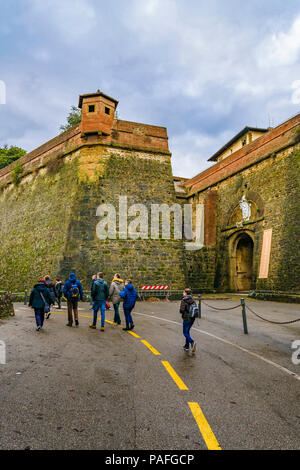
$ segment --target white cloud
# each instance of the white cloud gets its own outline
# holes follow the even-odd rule
[[[292,65],[296,63],[299,57],[300,49],[300,17],[298,15],[287,32],[282,31],[276,34],[275,33],[264,41],[258,52],[258,61],[260,66],[265,67],[274,67]]]
[[[292,103],[296,105],[300,104],[300,80],[296,80],[292,83],[291,87],[293,91],[291,99]]]

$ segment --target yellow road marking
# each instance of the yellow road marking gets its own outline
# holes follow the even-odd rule
[[[188,388],[181,379],[169,363],[168,361],[161,361],[165,368],[177,385],[178,386],[180,390],[189,390]]]
[[[160,353],[150,344],[145,340],[141,340],[142,343],[146,345],[146,347],[148,347],[151,352],[155,355],[160,355]]]
[[[222,450],[207,421],[198,403],[196,402],[188,402],[188,404],[199,428],[203,438],[207,446],[208,450]]]
[[[130,334],[136,338],[140,338],[140,336],[135,333],[131,331],[129,331],[129,335]]]

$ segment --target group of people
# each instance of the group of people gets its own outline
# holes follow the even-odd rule
[[[92,276],[91,293],[91,299],[93,314],[93,322],[88,326],[96,330],[98,313],[100,310],[101,318],[101,322],[100,331],[104,332],[106,307],[108,300],[111,300],[114,308],[114,323],[120,326],[121,322],[119,306],[122,300],[125,319],[125,331],[132,330],[134,326],[132,315],[132,311],[134,307],[138,296],[136,291],[130,279],[123,281],[119,273],[116,273],[109,287],[103,277],[103,273],[101,272]],[[83,300],[83,290],[82,283],[76,279],[75,273],[71,273],[68,280],[63,284],[60,279],[52,281],[48,275],[39,280],[31,292],[29,301],[29,305],[34,309],[37,327],[38,332],[43,326],[45,315],[47,320],[50,316],[50,309],[56,300],[60,309],[62,296],[67,301],[68,317],[68,322],[66,326],[73,327],[73,313],[76,328],[79,326],[78,313],[78,302]],[[184,290],[180,306],[180,312],[182,316],[183,324],[183,333],[186,342],[183,348],[186,352],[190,350],[195,354],[196,348],[196,342],[190,337],[190,332],[195,320],[199,315],[199,311],[192,294],[192,290],[188,288]]]
[[[57,302],[59,310],[61,307],[61,299],[63,298],[67,301],[68,319],[67,327],[73,327],[73,317],[74,315],[75,326],[79,327],[78,310],[78,302],[83,300],[83,290],[82,283],[76,279],[75,273],[71,273],[68,280],[63,284],[61,280],[52,281],[48,275],[40,279],[31,292],[28,305],[34,309],[37,327],[37,331],[40,331],[43,326],[45,317],[47,320],[51,315],[50,308]],[[116,273],[109,288],[107,282],[103,278],[103,273],[100,272],[92,276],[91,293],[91,298],[93,314],[93,322],[89,325],[91,329],[96,329],[99,309],[101,314],[101,325],[100,330],[104,332],[105,318],[105,311],[108,300],[111,300],[114,308],[114,323],[120,325],[121,321],[119,307],[122,299],[126,326],[122,329],[128,331],[134,328],[133,318],[131,313],[135,305],[137,298],[137,293],[130,279],[123,281],[119,273]]]

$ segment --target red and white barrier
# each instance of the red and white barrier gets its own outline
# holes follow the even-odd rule
[[[143,290],[167,290],[170,288],[167,286],[161,286],[157,285],[159,286],[153,285],[155,286],[149,285],[145,285],[147,286],[141,286],[140,288]]]

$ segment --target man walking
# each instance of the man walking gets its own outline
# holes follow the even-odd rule
[[[73,313],[74,311],[75,326],[77,327],[79,326],[78,315],[78,302],[83,300],[83,290],[82,285],[80,281],[76,279],[75,273],[71,273],[68,281],[64,284],[63,291],[63,296],[67,299],[68,317],[68,322],[66,326],[72,327],[73,323]]]
[[[184,351],[189,351],[190,345],[192,353],[195,353],[196,349],[196,342],[191,338],[190,334],[190,330],[193,325],[195,320],[198,316],[198,309],[193,297],[191,289],[186,288],[183,293],[183,297],[181,301],[180,308],[180,312],[182,316],[183,322],[183,334],[186,341],[183,347]]]
[[[101,326],[100,330],[104,333],[105,315],[105,307],[107,299],[109,294],[108,287],[107,283],[104,281],[102,272],[98,272],[97,279],[92,282],[91,291],[91,298],[93,302],[93,309],[94,313],[93,322],[89,325],[91,329],[96,329],[97,321],[97,317],[99,309],[101,313]]]

